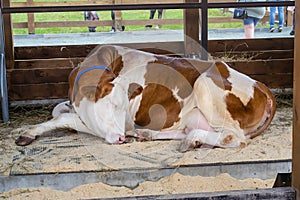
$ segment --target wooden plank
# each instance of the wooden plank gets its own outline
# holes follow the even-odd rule
[[[199,32],[199,21],[200,23],[199,9],[185,9],[184,12],[184,51],[186,56],[195,55],[200,57],[200,51]],[[186,3],[191,3],[198,2],[198,0],[185,0]]]
[[[98,21],[72,21],[54,22],[35,22],[36,28],[40,28],[57,27],[77,27],[94,26],[111,26],[113,25],[113,21],[109,20],[102,20]]]
[[[85,59],[83,58],[58,58],[54,59],[42,59],[24,60],[16,60],[15,65],[15,69],[24,69],[43,68],[53,68],[51,69],[62,68],[71,67],[73,68],[77,66],[79,66],[77,65]]]
[[[115,12],[114,10],[115,17],[113,25],[115,27],[115,31],[116,30],[122,31],[122,11],[118,10],[116,10]],[[114,4],[122,4],[122,0],[114,0]]]
[[[3,17],[3,24],[4,34],[5,46],[4,44],[5,51],[6,67],[7,69],[11,69],[14,68],[14,49],[13,36],[11,15],[9,14],[4,14]],[[3,6],[8,7],[10,7],[10,0],[3,0]]]
[[[278,59],[293,58],[294,56],[294,50],[292,49],[288,50],[274,50],[256,51],[252,51],[242,52],[238,51],[228,52],[215,52],[211,54],[211,56],[220,58],[236,60],[239,58],[243,58],[251,60],[256,60],[260,59],[264,60],[271,59]]]
[[[59,58],[86,57],[90,51],[99,45],[65,45],[63,46],[42,46],[20,47],[15,47],[15,60],[36,59]],[[124,46],[137,49],[149,49],[153,50],[153,53],[164,52],[171,52],[174,54],[183,54],[183,42],[161,42],[157,43],[153,42],[154,43],[148,42],[150,43],[140,43],[118,44],[114,44],[117,45]]]
[[[69,45],[65,46],[42,46],[22,47],[15,47],[15,60],[34,59],[40,59],[55,58],[59,58],[86,57],[90,51],[96,47],[98,45]]]
[[[289,50],[294,48],[294,39],[289,37],[290,38],[263,38],[247,40],[248,39],[242,39],[230,40],[232,39],[224,40],[211,40],[209,41],[208,50],[210,53],[217,52],[222,52],[243,51],[254,51],[275,50]]]
[[[122,25],[127,25],[125,26],[134,25],[139,25],[144,26],[146,24],[158,24],[162,25],[169,24],[183,24],[183,19],[154,19],[150,20],[122,20]]]
[[[28,33],[30,34],[34,34],[35,32],[35,22],[34,13],[27,13],[28,20],[27,18],[28,24]],[[34,2],[32,1],[34,0],[27,0],[27,7],[32,7]]]
[[[228,65],[240,72],[249,75],[268,75],[272,76],[274,74],[292,74],[293,72],[293,59],[277,59],[275,60],[267,60],[239,61],[227,62]]]
[[[271,39],[258,39],[246,40],[242,39],[232,40],[209,40],[208,42],[209,52],[213,54],[223,52],[221,53],[228,54],[239,51],[241,52],[270,51],[279,50],[277,51],[287,50],[287,52],[293,49],[293,38],[273,38]],[[26,47],[15,47],[15,60],[24,59],[36,59],[55,58],[59,58],[86,57],[91,50],[98,45],[65,45],[63,46],[46,46],[40,47],[36,46]],[[139,43],[125,44],[115,44],[118,45],[125,46],[138,49],[143,48],[156,49],[154,48],[169,50],[167,51],[182,54],[183,52],[183,42],[180,41],[178,42]]]
[[[21,69],[10,71],[7,72],[12,74],[10,74],[11,80],[10,84],[20,84],[24,85],[29,84],[53,83],[68,82],[68,77],[70,73],[72,70],[72,68],[51,68],[45,69],[42,68],[38,69]],[[28,78],[28,77],[32,77],[33,78]]]
[[[68,87],[68,83],[54,83],[52,84],[41,84],[21,85],[11,85],[10,87],[9,94],[9,98],[11,101],[26,100],[37,100],[48,99],[63,98],[67,98],[68,91],[69,85]]]
[[[285,88],[292,88],[293,86],[293,74],[274,74],[272,75],[248,75],[252,78],[263,83],[267,86],[271,88],[277,89],[280,88],[284,89]]]
[[[35,27],[38,28],[59,27],[76,27],[97,26],[112,26],[114,21],[110,20],[101,20],[99,21],[73,21],[53,22],[35,22]],[[151,20],[122,20],[122,25],[128,26],[131,25],[143,25],[151,23],[162,24],[162,25],[167,24],[181,24],[183,23],[183,19],[163,19],[157,20],[159,19],[155,19]],[[13,28],[28,28],[28,23],[26,22],[15,22],[17,23],[13,23]]]
[[[300,112],[300,67],[299,69],[300,63],[300,11],[300,1],[295,1],[296,10],[295,15],[295,22],[296,20],[295,29],[295,47],[294,74],[293,107],[293,143],[292,160],[293,158],[292,167],[293,170],[292,175],[292,186],[296,189],[297,199],[300,199],[300,144],[300,116],[299,118]]]

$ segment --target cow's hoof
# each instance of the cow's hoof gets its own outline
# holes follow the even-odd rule
[[[25,146],[31,144],[36,138],[36,137],[29,135],[22,135],[20,136],[16,139],[15,144],[19,146]]]
[[[148,141],[152,141],[152,137],[150,133],[146,131],[141,130],[137,130],[138,136],[137,141],[141,142]]]
[[[126,136],[125,143],[131,143],[136,142],[136,138],[131,136]]]
[[[133,131],[127,131],[126,134],[127,138],[128,136],[130,137],[134,137],[135,139],[135,141],[140,142],[148,141],[152,141],[151,133],[148,132],[143,130],[144,129],[137,129]]]
[[[179,149],[178,147],[178,151],[183,153],[193,149],[195,148],[195,146],[194,142],[193,142],[190,140],[183,140],[180,144]]]
[[[180,145],[178,151],[183,153],[184,152],[188,152],[186,151],[192,150],[196,148],[208,148],[208,146],[210,147],[212,146],[208,145],[202,143],[198,141],[184,140],[183,140]]]

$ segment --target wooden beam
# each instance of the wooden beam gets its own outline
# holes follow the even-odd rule
[[[5,42],[5,46],[4,44],[5,49],[6,67],[8,69],[10,69],[14,68],[14,46],[13,39],[12,24],[11,15],[9,14],[4,14],[3,17],[4,36]],[[3,6],[6,7],[10,7],[10,0],[3,0]]]
[[[191,55],[195,55],[199,57],[200,57],[200,50],[199,31],[199,20],[200,22],[199,15],[199,9],[185,9],[184,12],[184,42],[185,56],[190,57]],[[186,3],[197,3],[200,1],[196,0],[185,0]]]
[[[113,12],[115,12],[115,19],[114,24],[115,30],[122,31],[122,12],[119,10]],[[122,4],[122,0],[115,0],[114,3],[117,4]]]
[[[28,21],[28,33],[31,34],[35,34],[35,24],[34,13],[27,13]],[[30,7],[33,5],[33,0],[27,0],[27,6]]]
[[[293,159],[292,166],[293,171],[292,174],[292,186],[296,189],[297,199],[300,199],[300,1],[295,1],[296,11],[295,15],[296,17],[294,47],[294,74],[293,107],[293,146],[292,161]]]

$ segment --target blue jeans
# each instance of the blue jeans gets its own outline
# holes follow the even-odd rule
[[[283,6],[279,6],[278,8],[277,6],[278,14],[278,18],[279,22],[278,27],[283,27],[284,23],[284,8]],[[273,28],[275,24],[276,7],[270,7],[270,28]],[[284,0],[267,0],[270,2],[279,2]]]

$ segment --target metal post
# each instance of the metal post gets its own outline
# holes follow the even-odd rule
[[[201,59],[204,60],[208,60],[208,25],[208,0],[202,0],[201,15],[201,48],[202,46],[201,53]]]
[[[3,122],[7,122],[9,120],[8,103],[7,82],[6,79],[6,64],[5,59],[4,40],[3,22],[2,7],[2,0],[0,0],[0,92],[1,98],[2,118]]]

